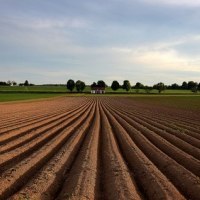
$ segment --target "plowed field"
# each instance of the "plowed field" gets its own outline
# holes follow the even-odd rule
[[[34,102],[4,104],[0,104],[0,199],[29,199],[33,200],[68,199],[96,199],[115,200],[122,199],[126,200],[133,199],[138,200],[142,199],[161,200],[181,200],[185,199],[200,200],[200,113],[195,111],[159,106],[138,101],[134,101],[134,98],[120,97],[64,97],[53,100],[46,100]]]

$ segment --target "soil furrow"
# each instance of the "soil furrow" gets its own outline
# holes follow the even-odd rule
[[[199,200],[200,190],[200,116],[198,111],[185,105],[173,106],[163,103],[156,97],[149,100],[144,97],[123,97],[97,95],[90,96],[84,97],[64,97],[47,100],[4,104],[0,104],[0,199],[20,200],[25,199],[35,200],[72,199],[103,199],[114,200],[118,199],[151,200]]]
[[[45,144],[52,140],[54,138],[63,130],[69,127],[80,117],[81,117],[82,113],[79,113],[78,115],[65,121],[65,123],[60,124],[62,125],[57,126],[49,131],[44,135],[44,134],[29,143],[24,146],[20,147],[16,150],[14,150],[10,152],[5,156],[6,155],[1,155],[0,158],[0,172],[1,172],[7,168],[10,167],[26,157],[30,156],[32,153],[33,152],[40,148]]]
[[[118,115],[114,114],[113,114],[121,125],[122,125],[129,134],[132,139],[136,144],[144,153],[169,179],[186,197],[187,198],[191,198],[195,200],[199,200],[200,190],[200,179],[184,168],[153,145],[138,131],[131,126],[123,119]],[[190,187],[192,184],[192,188]]]
[[[188,120],[189,121],[182,119],[183,115],[184,114],[180,115],[177,119],[177,116],[175,119],[172,117],[177,115],[177,111],[176,113],[173,113],[173,109],[172,111],[171,109],[172,113],[168,114],[165,112],[161,112],[163,111],[156,112],[156,110],[157,108],[153,106],[153,110],[151,105],[151,107],[144,108],[143,105],[141,108],[137,103],[134,107],[129,105],[133,104],[133,101],[129,102],[127,102],[127,99],[122,99],[122,102],[119,102],[119,98],[118,101],[111,101],[111,103],[119,107],[123,107],[123,109],[136,112],[139,116],[144,114],[144,109],[145,111],[145,115],[150,117],[150,119],[160,120],[162,121],[163,117],[169,124],[176,122],[179,126],[183,123],[187,124],[190,127],[196,127],[195,131],[196,129],[199,133],[200,129],[199,122],[194,123],[195,118],[193,117],[191,121],[191,118],[187,118]]]
[[[140,192],[134,179],[134,175],[132,175],[127,166],[121,154],[114,135],[112,131],[112,128],[105,114],[101,108],[100,112],[101,116],[101,122],[102,126],[101,131],[101,140],[103,140],[102,144],[102,159],[104,170],[103,168],[103,172],[101,175],[102,182],[103,188],[103,198],[106,199],[110,200],[121,199],[144,199],[142,194]]]
[[[60,133],[49,143],[42,147],[39,151],[35,152],[26,159],[17,164],[12,168],[5,171],[1,174],[0,183],[0,185],[4,185],[3,186],[0,190],[0,199],[4,199],[11,195],[18,190],[24,185],[24,183],[28,181],[30,177],[32,177],[35,173],[38,170],[56,154],[59,150],[67,141],[78,128],[81,127],[89,115],[89,114],[91,110],[91,106],[90,109],[86,112],[72,125],[70,127],[66,129],[60,130]]]
[[[69,139],[54,157],[47,163],[45,165],[35,176],[14,195],[10,199],[28,198],[37,199],[43,199],[47,200],[54,199],[59,192],[65,180],[65,174],[72,168],[72,164],[76,158],[79,152],[83,142],[86,135],[89,130],[91,124],[94,119],[94,105],[91,113],[86,120]]]
[[[179,149],[175,146],[170,144],[169,142],[165,140],[154,132],[150,130],[136,122],[135,118],[132,118],[125,115],[115,109],[114,111],[122,118],[138,131],[139,131],[152,143],[162,151],[169,156],[175,160],[180,164],[196,175],[200,177],[200,161],[195,159],[195,158],[187,154],[183,151]]]
[[[168,181],[168,180],[156,167],[135,144],[128,134],[125,130],[113,116],[107,111],[109,110],[103,109],[106,114],[108,118],[116,137],[121,150],[125,159],[128,164],[130,170],[132,170],[135,176],[136,183],[137,183],[140,189],[148,198],[149,199],[156,199],[160,200],[163,199],[169,199],[173,200],[176,199],[185,199],[177,190],[172,183]]]
[[[19,122],[19,119],[17,125],[14,126],[14,127],[10,125],[9,127],[12,127],[8,129],[7,128],[5,129],[1,129],[0,138],[6,134],[11,132],[12,131],[21,129],[28,126],[32,126],[36,124],[41,122],[41,123],[45,122],[43,121],[50,118],[56,117],[56,116],[61,114],[61,115],[68,112],[73,112],[74,109],[79,109],[79,106],[76,106],[78,107],[67,109],[68,110],[63,109],[52,114],[49,114],[49,112],[43,116],[41,117],[42,116],[37,116],[33,118],[33,119],[29,117],[29,120],[24,121],[27,123],[24,123],[23,121],[22,126]]]
[[[100,120],[98,103],[97,102],[95,113],[93,124],[92,124],[90,129],[85,139],[82,147],[77,158],[68,174],[66,174],[66,180],[64,184],[60,193],[56,199],[60,200],[61,199],[97,199],[99,198],[98,193],[99,195],[99,180],[97,179],[98,175],[98,160],[99,136],[100,125],[99,120]]]
[[[38,105],[31,108],[30,103],[26,104],[22,104],[23,107],[20,106],[20,108],[18,112],[14,113],[12,112],[6,115],[5,113],[4,116],[2,120],[0,122],[0,126],[2,130],[2,126],[12,126],[12,122],[13,124],[14,125],[18,124],[21,122],[27,122],[33,119],[41,118],[46,116],[46,114],[51,115],[58,112],[62,112],[63,110],[67,110],[66,111],[76,107],[82,104],[84,104],[88,102],[88,100],[81,101],[77,100],[75,102],[72,98],[71,101],[66,104],[66,102],[64,102],[64,98],[63,97],[62,101],[55,102],[52,104],[38,104]],[[54,108],[53,109],[50,113],[50,108]],[[29,107],[26,109],[27,105]],[[13,118],[12,116],[13,114]]]
[[[148,122],[158,128],[162,130],[166,130],[168,132],[177,136],[184,140],[189,141],[189,142],[192,141],[195,146],[199,148],[200,148],[200,134],[197,132],[191,131],[190,129],[186,128],[182,129],[184,128],[177,127],[178,125],[176,127],[173,125],[171,125],[172,121],[168,122],[165,118],[165,122],[159,118],[160,119],[155,118],[152,113],[152,117],[150,117],[145,111],[145,115],[144,113],[127,110],[123,107],[123,110],[120,111],[125,112],[131,115],[136,116],[140,119],[146,122]],[[117,108],[121,108],[115,105],[114,107]],[[195,138],[192,138],[193,137]]]
[[[54,119],[50,119],[50,121],[45,122],[40,125],[36,125],[36,127],[32,127],[27,130],[21,132],[17,134],[16,133],[8,134],[13,136],[7,138],[0,142],[1,145],[0,150],[0,154],[10,151],[16,148],[26,144],[30,142],[31,140],[35,139],[40,136],[44,133],[57,126],[61,124],[66,120],[68,120],[75,115],[80,112],[85,111],[88,107],[88,105],[86,105],[81,108],[81,110],[79,107],[79,110],[74,110],[71,112],[58,116]]]
[[[196,144],[195,146],[191,144],[190,145],[189,141],[187,142],[186,142],[178,137],[174,135],[170,134],[164,129],[165,130],[160,129],[155,126],[151,125],[149,121],[144,119],[142,121],[139,116],[136,117],[132,115],[130,117],[136,121],[138,123],[149,129],[165,139],[166,140],[177,147],[191,155],[197,159],[200,160],[200,149],[196,148],[197,143],[194,144]],[[126,113],[125,113],[128,117],[130,115]],[[190,142],[192,143],[191,141],[195,141],[194,140],[190,140]],[[197,142],[196,140],[195,142]],[[121,110],[120,111],[121,113]]]

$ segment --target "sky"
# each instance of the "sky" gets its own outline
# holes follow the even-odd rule
[[[17,82],[24,82],[26,79],[35,84],[65,84],[68,79],[82,80],[89,84],[95,81],[103,80],[109,85],[113,80],[117,80],[121,83],[125,80],[129,80],[133,86],[137,82],[141,82],[146,85],[152,85],[161,81],[167,84],[177,83],[180,84],[184,81],[195,81],[200,82],[200,0],[72,0],[0,0],[0,81],[14,80]]]

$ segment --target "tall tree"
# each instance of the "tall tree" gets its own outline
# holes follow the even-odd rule
[[[67,81],[67,89],[71,91],[72,92],[75,86],[75,84],[74,80],[70,79]]]
[[[78,80],[75,85],[76,85],[76,89],[78,92],[82,92],[85,88],[85,83],[79,80]]]
[[[111,87],[113,91],[114,90],[115,91],[119,89],[120,86],[118,81],[114,80],[112,83]]]
[[[192,92],[197,93],[198,92],[198,83],[197,82],[194,82],[194,84],[191,84],[191,86],[190,87],[192,87],[191,90]],[[192,86],[193,86],[193,87]]]
[[[159,93],[160,93],[165,90],[166,86],[165,87],[164,83],[160,82],[161,83],[158,83],[152,87],[155,89],[157,89]]]
[[[29,86],[29,83],[27,79],[24,83],[24,86]]]
[[[177,84],[175,83],[170,86],[169,87],[169,88],[174,89],[179,89],[181,87]]]
[[[18,84],[14,81],[12,81],[12,85],[15,86]]]
[[[98,86],[101,87],[106,87],[106,83],[102,80],[99,80],[97,83]]]
[[[2,81],[0,81],[0,85],[6,86],[8,84],[6,82]]]
[[[97,86],[96,82],[93,82],[91,85],[91,87],[96,87]]]
[[[86,86],[84,82],[82,80],[81,83],[80,87],[81,93],[85,88]]]
[[[188,89],[192,90],[194,88],[197,86],[197,83],[193,81],[189,81],[188,84]]]
[[[128,80],[124,80],[122,88],[126,90],[127,91],[129,91],[131,89],[131,85],[129,81]]]
[[[138,82],[137,82],[134,88],[137,89],[143,89],[144,87],[144,85],[142,83]]]
[[[188,84],[185,80],[182,84],[181,88],[187,90],[188,88]]]

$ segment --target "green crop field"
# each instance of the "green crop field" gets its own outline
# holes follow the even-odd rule
[[[35,92],[58,93],[62,93],[71,92],[64,86],[11,86],[0,86],[0,92]],[[106,93],[123,93],[127,94],[131,93],[138,94],[143,94],[148,93],[143,89],[131,89],[131,90],[127,92],[121,88],[115,91],[112,90],[111,87],[107,87],[106,89]],[[161,93],[163,94],[191,94],[193,93],[189,90],[166,90]],[[85,90],[82,92],[89,93],[90,93],[90,86],[86,86]],[[156,94],[159,92],[155,89],[150,91],[151,94]],[[76,92],[75,88],[72,92]]]
[[[0,102],[14,101],[25,100],[39,99],[46,98],[61,96],[63,94],[50,94],[46,93],[48,94],[40,93],[0,93]]]
[[[64,86],[27,86],[29,87],[21,86],[0,86],[0,102],[10,101],[34,99],[51,97],[61,95],[74,95],[78,96],[86,94],[91,96],[90,91],[90,86],[86,86],[85,91],[84,89],[83,93],[77,94],[75,88],[72,93]],[[152,90],[149,94],[143,89],[131,89],[131,90],[127,92],[121,88],[115,91],[112,90],[110,86],[106,88],[106,94],[104,95],[127,95],[132,96],[132,95],[136,96],[145,95],[151,96],[152,95],[156,96],[165,95],[165,96],[172,95],[183,95],[196,96],[200,93],[195,94],[193,93],[189,90],[165,90],[160,94],[159,95],[157,90]]]
[[[54,93],[53,92],[57,93],[61,92],[65,92],[67,91],[66,87],[62,86],[11,86],[13,87],[9,86],[0,86],[0,93],[1,91],[8,92],[50,92]]]
[[[0,92],[33,92],[54,93],[62,93],[71,92],[64,86],[0,86]],[[85,92],[90,92],[90,88],[91,87],[87,86],[84,91]],[[75,90],[75,88],[73,92],[77,92]]]
[[[144,89],[132,89],[129,91],[128,92],[121,88],[115,91],[112,90],[111,87],[107,87],[106,90],[107,93],[123,93],[130,94],[128,93],[139,94],[145,94],[148,92]],[[168,89],[164,91],[160,94],[192,94],[194,93],[190,90],[172,90]],[[158,94],[158,91],[155,89],[152,90],[148,93],[153,94]]]

